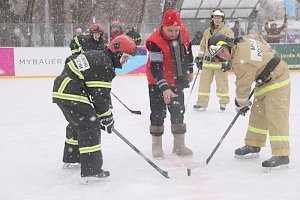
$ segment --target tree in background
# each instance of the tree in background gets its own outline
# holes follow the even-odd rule
[[[64,0],[49,0],[50,11],[52,28],[54,37],[54,46],[64,46],[65,36],[65,26],[64,21],[65,23],[64,12]]]
[[[21,18],[13,11],[11,3],[10,4],[9,0],[0,0],[0,24],[3,24],[0,30],[0,36],[1,34],[0,41],[0,45],[3,46],[19,46],[19,42],[15,35],[14,30],[13,23],[17,23],[21,21]]]

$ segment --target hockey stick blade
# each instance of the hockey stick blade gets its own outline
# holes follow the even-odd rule
[[[134,114],[136,114],[141,115],[141,111],[133,110],[132,110],[122,101],[112,92],[111,93],[124,107],[129,111]]]
[[[131,148],[138,154],[149,164],[158,172],[163,176],[166,178],[171,178],[168,176],[168,172],[163,170],[159,167],[146,156],[128,140],[119,132],[114,128],[111,130],[121,139]]]
[[[141,111],[131,110],[129,110],[131,113],[141,115]]]
[[[205,161],[201,161],[199,162],[190,162],[185,164],[187,168],[187,175],[190,176],[191,176],[191,170],[197,168],[203,168],[207,166],[207,163]]]

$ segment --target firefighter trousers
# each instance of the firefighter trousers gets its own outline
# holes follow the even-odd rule
[[[273,156],[286,156],[290,155],[289,130],[289,118],[290,96],[290,85],[276,91],[271,91],[261,96],[255,97],[254,102],[251,108],[251,113],[250,115],[248,128],[245,140],[245,143],[252,146],[262,147],[265,146],[266,140],[269,131],[269,138]]]
[[[72,104],[70,103],[56,103],[62,111],[66,119],[69,123],[66,128],[66,136],[64,149],[63,162],[69,163],[80,162],[81,164],[81,176],[89,176],[99,174],[101,173],[102,169],[103,162],[101,148],[101,128],[99,120],[90,120],[93,119],[98,119],[97,115],[93,107],[87,104],[81,103]]]
[[[200,76],[200,80],[198,94],[198,99],[196,104],[202,107],[207,109],[208,105],[210,94],[211,85],[214,77],[215,77],[216,85],[216,91],[217,95],[219,98],[219,104],[228,104],[230,101],[229,95],[228,76],[228,72],[224,72],[220,69],[208,68],[203,68]]]

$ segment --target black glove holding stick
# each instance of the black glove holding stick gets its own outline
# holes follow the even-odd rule
[[[114,121],[113,116],[111,113],[110,115],[106,116],[100,118],[101,129],[105,131],[110,134],[112,133],[112,129],[114,125]]]
[[[198,69],[201,70],[202,70],[203,61],[200,57],[196,56],[198,57],[195,57],[194,63],[195,62]]]

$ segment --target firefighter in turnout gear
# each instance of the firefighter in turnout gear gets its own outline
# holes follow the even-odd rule
[[[164,120],[166,117],[167,108],[169,112],[171,120],[171,131],[174,137],[173,153],[182,156],[190,156],[193,154],[192,150],[185,146],[185,141],[186,125],[184,122],[184,116],[185,110],[183,89],[189,87],[189,83],[193,78],[193,61],[192,52],[189,43],[189,35],[186,28],[181,21],[179,13],[172,9],[166,12],[163,17],[162,26],[159,28],[147,39],[146,44],[149,54],[146,66],[146,74],[148,82],[150,105],[151,112],[150,117],[150,133],[152,136],[152,154],[155,159],[164,159],[164,152],[162,148],[162,136],[164,132]]]
[[[111,86],[111,82],[115,75],[115,68],[119,68],[121,64],[121,58],[122,54],[127,54],[134,55],[136,50],[136,46],[133,40],[125,34],[117,37],[109,44],[107,49],[101,51],[93,50],[87,51],[77,56],[71,56],[66,63],[62,72],[54,81],[53,92],[53,102],[57,104],[62,111],[68,123],[66,130],[66,135],[63,159],[64,164],[62,168],[79,167],[81,164],[81,176],[85,184],[90,180],[97,179],[108,176],[110,172],[101,170],[103,165],[101,146],[101,128],[111,134],[114,122],[112,112],[109,107]]]
[[[228,74],[227,70],[229,69],[228,63],[216,58],[212,58],[209,53],[207,46],[208,39],[215,33],[222,33],[230,37],[235,36],[231,29],[224,24],[225,14],[221,9],[216,9],[212,11],[211,16],[212,20],[209,28],[204,31],[203,37],[200,43],[200,49],[198,55],[195,59],[198,69],[201,70],[197,102],[194,106],[194,110],[201,111],[206,111],[208,105],[210,94],[210,90],[213,79],[215,76],[216,86],[216,92],[219,99],[220,109],[225,110],[227,105],[230,101],[229,97]]]
[[[253,103],[248,99],[253,82],[256,81],[253,105],[252,105],[248,128],[245,140],[245,146],[235,150],[235,158],[254,158],[259,156],[260,149],[265,146],[268,133],[272,150],[272,157],[261,164],[264,167],[270,168],[288,164],[290,152],[289,133],[289,117],[290,95],[290,86],[291,82],[288,65],[281,59],[277,56],[265,40],[259,34],[250,35],[234,39],[230,38],[223,34],[215,34],[210,39],[208,43],[211,55],[224,60],[231,61],[233,70],[236,76],[236,94],[235,103],[237,112],[243,108],[242,112],[247,111],[247,107]]]
[[[103,27],[99,24],[97,23],[95,23],[91,25],[89,31],[90,32],[89,35],[85,35],[75,36],[72,40],[70,44],[72,55],[78,55],[88,50],[101,50],[105,49],[106,45],[104,43],[104,31]]]

